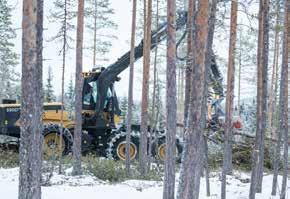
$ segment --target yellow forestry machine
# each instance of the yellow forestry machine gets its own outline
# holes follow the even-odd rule
[[[126,127],[120,124],[120,116],[121,110],[119,109],[117,96],[114,87],[115,82],[121,79],[117,76],[129,66],[130,58],[130,50],[115,62],[106,68],[94,69],[90,72],[84,72],[83,95],[82,130],[83,128],[82,139],[82,149],[83,153],[94,152],[101,156],[112,157],[110,158],[125,160],[125,145]],[[43,154],[50,156],[54,154],[67,154],[71,152],[74,132],[74,121],[70,120],[68,112],[64,111],[63,124],[63,140],[60,136],[61,128],[61,113],[62,103],[48,103],[44,104],[43,121],[43,134],[44,138],[43,143]],[[21,105],[12,100],[4,100],[0,107],[0,135],[16,138],[16,143],[20,136],[20,126],[18,121],[20,116]],[[154,134],[152,151],[152,155],[157,158],[163,160],[165,157],[165,132],[153,129]],[[209,77],[211,84],[211,90],[218,95],[223,95],[221,84],[222,78],[212,55]],[[130,149],[130,156],[133,160],[138,157],[138,153],[140,129],[140,125],[132,125],[132,131]],[[167,23],[162,23],[158,29],[151,34],[152,40],[151,49],[155,48],[159,43],[166,39]],[[187,19],[187,12],[182,12],[177,15],[176,28],[178,30],[184,29]],[[137,60],[143,56],[143,40],[139,45],[135,47],[135,59]],[[178,152],[177,156],[180,157],[182,150],[182,144],[179,138],[176,138],[177,142],[176,148]]]

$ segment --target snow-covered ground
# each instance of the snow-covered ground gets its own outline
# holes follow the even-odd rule
[[[87,175],[79,177],[74,177],[67,175],[55,175],[51,180],[51,186],[42,187],[42,199],[62,199],[66,198],[73,199],[83,199],[81,198],[92,199],[98,198],[107,199],[162,199],[162,182],[149,181],[131,180],[116,184],[112,184],[101,181],[92,176]],[[18,181],[18,168],[8,169],[0,169],[0,199],[17,199]],[[234,177],[228,176],[227,195],[227,199],[248,199],[249,181],[249,174],[236,172],[235,173]],[[204,177],[201,181],[200,199],[216,199],[220,198],[220,185],[219,176],[217,173],[213,173],[210,179],[211,191],[211,196],[206,198],[205,189],[205,182]],[[263,182],[263,194],[257,194],[257,199],[277,199],[280,197],[271,197],[271,189],[272,175],[265,175]],[[290,178],[288,180],[287,198],[290,198]],[[281,181],[281,177],[279,177],[279,182]]]

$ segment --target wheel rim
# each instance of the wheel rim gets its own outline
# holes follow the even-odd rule
[[[61,139],[60,135],[59,135],[56,133],[49,133],[44,137],[43,144],[43,154],[45,158],[47,158],[55,156],[59,157],[63,152],[65,148],[65,144],[64,139]]]
[[[158,147],[158,158],[163,161],[165,161],[166,155],[166,144],[164,143],[162,144]],[[175,154],[176,152],[176,157],[178,157],[179,152],[177,147],[176,146],[176,150]]]
[[[119,143],[117,147],[117,154],[118,158],[122,160],[126,160],[126,142],[124,141],[120,143]],[[135,158],[137,154],[137,148],[135,144],[131,142],[130,141],[130,146],[129,150],[130,160],[136,159]]]
[[[158,156],[160,160],[164,161],[166,156],[166,146],[164,142],[163,144],[161,144],[158,148]]]

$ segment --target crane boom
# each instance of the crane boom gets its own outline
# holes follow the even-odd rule
[[[98,112],[102,109],[99,108],[104,106],[104,104],[105,98],[108,87],[116,80],[118,75],[123,71],[128,68],[128,67],[130,63],[130,51],[126,53],[120,58],[115,62],[107,67],[107,68],[103,70],[98,78],[98,98],[96,106],[96,113],[100,113]],[[161,42],[167,37],[167,22],[165,22],[159,26],[156,30],[151,33],[151,49],[153,49]],[[187,22],[187,12],[185,11],[183,12],[179,12],[177,16],[176,23],[176,29],[177,31],[185,27]],[[143,56],[143,39],[139,44],[139,45],[135,47],[135,62]],[[220,74],[218,68],[212,66],[211,68],[213,76],[219,76],[219,77],[215,79],[220,79]]]

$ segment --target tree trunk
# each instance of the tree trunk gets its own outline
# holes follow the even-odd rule
[[[239,51],[238,64],[239,65],[238,72],[238,94],[237,107],[238,107],[237,109],[238,115],[240,118],[241,114],[241,77],[242,61],[242,41],[241,43],[242,37],[242,30],[240,33],[240,47]]]
[[[137,4],[136,0],[133,0],[132,20],[131,41],[130,60],[130,67],[129,82],[128,101],[127,123],[126,145],[126,169],[127,175],[130,175],[130,158],[129,154],[130,140],[131,132],[132,116],[133,96],[133,88],[134,72],[134,68],[135,56],[134,58],[135,50],[135,42],[136,22],[136,16]]]
[[[167,31],[167,59],[166,80],[167,78],[166,87],[166,150],[165,171],[164,184],[163,195],[163,199],[174,199],[175,197],[174,192],[175,194],[175,161],[176,153],[175,155],[176,149],[176,127],[177,119],[176,115],[177,111],[176,92],[176,34],[175,25],[176,27],[175,15],[176,9],[175,0],[167,0],[167,24],[168,22]]]
[[[28,0],[23,2],[23,12],[22,27],[23,31],[22,36],[22,94],[21,111],[20,146],[19,156],[20,160],[19,181],[18,199],[41,199],[41,188],[40,184],[41,178],[41,169],[42,137],[42,109],[43,105],[42,84],[42,60],[43,26],[43,0]]]
[[[151,36],[152,4],[152,0],[148,0],[147,4],[146,2],[145,4],[146,0],[144,0],[144,15],[145,15],[144,19],[146,19],[144,23],[145,30],[144,35],[144,46],[143,67],[143,76],[142,91],[141,124],[141,134],[140,141],[139,162],[140,173],[143,177],[146,175],[147,171],[148,154],[147,152],[148,130],[148,97],[149,88],[150,66],[150,54],[151,40]]]
[[[269,29],[268,18],[269,4],[269,0],[260,0],[259,21],[258,47],[257,58],[257,73],[258,71],[257,80],[257,115],[256,136],[255,145],[253,150],[252,171],[251,179],[250,192],[249,199],[255,199],[255,192],[261,192],[262,188],[263,171],[264,157],[264,140],[266,127],[267,109],[267,79],[268,57],[268,35]]]
[[[82,69],[82,65],[83,43],[83,39],[84,17],[84,0],[79,0],[78,3],[77,31],[76,52],[76,70],[75,91],[75,111],[76,115],[74,135],[73,150],[73,175],[81,175],[82,171],[81,166],[81,146],[82,124],[82,88],[83,82]]]
[[[278,66],[279,60],[279,32],[278,27],[280,23],[279,21],[280,15],[280,1],[278,0],[276,2],[276,14],[275,31],[274,48],[273,63],[272,70],[271,85],[269,95],[268,117],[269,133],[271,138],[273,138],[273,119],[274,107],[275,99],[274,101],[275,89],[275,82],[277,81],[276,76],[276,67]]]
[[[270,132],[271,136],[270,138],[274,139],[274,133],[272,132],[277,132],[275,134],[277,141],[274,151],[273,164],[273,175],[272,190],[271,195],[276,195],[277,188],[277,184],[278,170],[280,159],[281,138],[282,134],[281,133],[281,129],[277,130],[277,128],[274,130],[272,122],[272,111],[274,109],[273,104],[274,106],[274,89],[277,90],[276,86],[277,86],[278,79],[277,78],[277,74],[276,74],[278,65],[277,65],[279,55],[277,55],[279,52],[279,33],[277,29],[275,31],[275,38],[274,57],[272,79],[270,95],[269,100],[269,116],[268,114]],[[277,1],[276,6],[276,10],[277,14],[276,19],[276,27],[279,23],[279,14],[280,8],[279,10],[280,5],[280,1]],[[279,114],[282,109],[279,108],[278,113],[279,111]],[[281,70],[281,75],[283,74]],[[280,114],[278,116],[280,119]],[[282,84],[279,86],[282,87]],[[280,96],[281,100],[282,96]],[[282,89],[281,87],[280,90]]]
[[[185,145],[181,167],[180,180],[178,192],[178,199],[198,199],[199,193],[199,179],[203,162],[203,153],[204,149],[203,142],[203,132],[205,128],[204,117],[204,110],[206,110],[206,96],[204,96],[207,87],[206,74],[207,41],[208,37],[208,18],[209,0],[202,0],[199,1],[195,23],[196,27],[195,46],[193,54],[192,76],[191,85],[190,102],[188,116],[187,129],[185,133]]]
[[[97,0],[95,0],[94,5],[94,37],[93,44],[94,42],[93,51],[93,67],[96,67],[96,45],[97,41],[96,43],[97,35],[97,6],[98,6],[97,2],[98,4]]]
[[[224,134],[225,138],[224,147],[223,166],[222,171],[222,179],[221,194],[221,198],[224,199],[226,198],[226,175],[232,172],[232,159],[230,158],[232,153],[232,122],[233,112],[234,94],[235,72],[235,53],[237,33],[237,18],[238,2],[236,1],[232,1],[231,4],[231,26],[230,30],[229,53],[228,62],[227,85],[226,104],[225,127]]]
[[[195,9],[196,1],[197,0],[188,0],[188,7],[187,26],[187,32],[188,30],[187,39],[187,59],[185,73],[185,91],[184,110],[184,128],[186,128],[187,127],[188,113],[190,97],[191,87],[191,79],[193,60],[193,50],[194,30],[193,32],[194,24],[194,12],[196,12],[196,7]],[[187,129],[184,129],[184,133],[185,131]]]
[[[157,77],[157,66],[158,48],[158,44],[155,48],[154,56],[153,75],[153,84],[152,103],[152,113],[150,125],[151,128],[150,129],[149,141],[148,148],[149,153],[148,158],[148,163],[149,169],[151,164],[152,159],[151,155],[152,147],[152,142],[154,135],[152,135],[156,133],[157,116],[156,118],[156,95]],[[156,27],[158,27],[159,23],[159,0],[157,0],[156,3]],[[158,39],[157,37],[155,42],[158,43]],[[158,147],[157,145],[156,147]]]
[[[261,105],[262,111],[261,124],[261,130],[260,147],[259,154],[260,158],[259,159],[261,160],[258,165],[257,176],[258,178],[257,183],[257,187],[256,192],[261,194],[262,190],[263,173],[264,169],[264,143],[266,131],[267,118],[267,114],[268,84],[268,68],[269,46],[269,0],[264,0],[263,21],[263,41],[262,46],[263,44],[262,51],[262,69],[263,67],[262,74],[262,92]]]
[[[283,44],[283,48],[282,69],[283,73],[281,73],[281,80],[280,86],[281,88],[284,83],[283,90],[279,91],[282,92],[281,97],[283,98],[281,102],[280,106],[282,109],[280,115],[281,117],[279,121],[280,121],[280,131],[283,136],[284,141],[283,142],[283,172],[282,187],[281,192],[280,199],[284,199],[286,198],[287,190],[287,185],[288,163],[288,111],[288,80],[289,82],[288,75],[289,52],[290,38],[290,34],[289,36],[290,30],[290,0],[288,0],[283,3],[285,3],[284,10],[285,13],[284,18],[284,27]]]
[[[60,149],[62,149],[63,129],[63,120],[64,102],[64,88],[65,74],[66,56],[67,35],[67,0],[65,0],[64,3],[64,16],[63,29],[64,27],[63,34],[63,45],[62,64],[62,74],[61,93],[61,105],[62,103],[61,110],[61,121],[60,136],[60,140],[59,151],[63,151]],[[62,154],[60,154],[59,169],[59,174],[63,173],[62,172]]]

